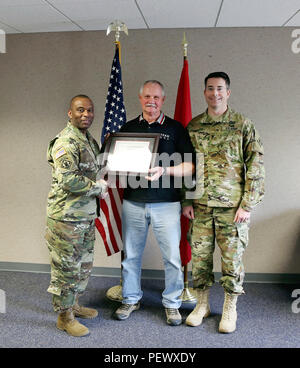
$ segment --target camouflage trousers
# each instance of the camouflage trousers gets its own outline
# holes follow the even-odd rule
[[[93,263],[94,251],[95,229],[94,221],[86,222],[69,222],[57,221],[48,217],[45,237],[50,254],[51,274],[51,278],[50,285],[47,291],[52,294],[53,305],[54,311],[59,312],[66,310],[74,306],[76,297],[83,293],[87,286]]]
[[[199,204],[194,204],[194,211],[195,218],[192,225],[191,236],[192,260],[192,274],[194,287],[204,289],[211,286],[214,282],[213,265],[213,255],[215,248],[215,240],[220,248],[222,267],[222,276],[219,282],[228,293],[240,294],[244,293],[242,285],[244,278],[244,268],[242,260],[243,254],[248,242],[248,235],[249,223],[234,223],[234,219],[237,208],[212,208]]]

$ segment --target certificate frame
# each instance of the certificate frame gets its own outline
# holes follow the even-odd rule
[[[155,163],[155,155],[157,151],[160,137],[160,133],[139,133],[122,132],[118,133],[112,133],[110,135],[105,143],[105,148],[101,166],[107,168],[107,175],[128,176],[147,175],[149,169],[153,167]],[[120,161],[118,165],[118,158],[120,158]],[[124,163],[126,167],[124,168]]]

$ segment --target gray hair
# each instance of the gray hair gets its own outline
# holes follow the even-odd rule
[[[156,84],[160,86],[162,90],[162,95],[164,98],[165,94],[165,90],[163,84],[157,80],[148,80],[144,82],[140,88],[139,93],[139,95],[141,95],[145,86],[145,85],[150,84]]]

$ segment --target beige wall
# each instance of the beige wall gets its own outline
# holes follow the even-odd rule
[[[96,104],[96,114],[91,134],[100,138],[109,75],[114,49],[112,36],[106,37],[104,32],[77,32],[7,35],[7,54],[0,54],[0,162],[1,172],[0,195],[1,200],[0,215],[0,262],[48,263],[48,253],[43,240],[46,200],[50,184],[50,168],[47,164],[45,155],[48,142],[65,126],[68,101],[74,95],[80,93],[89,94]],[[244,258],[247,272],[260,273],[300,273],[300,199],[299,195],[300,179],[299,169],[300,165],[300,54],[293,54],[291,50],[291,28],[229,28],[223,29],[187,29],[186,33],[189,44],[190,77],[193,115],[200,113],[205,107],[202,91],[204,78],[209,72],[220,70],[228,72],[232,80],[231,106],[253,119],[264,141],[267,178],[265,200],[253,213],[250,243]],[[125,101],[128,119],[135,117],[140,111],[137,96],[139,86],[145,79],[158,79],[166,84],[167,96],[164,111],[173,117],[178,82],[182,66],[181,42],[184,30],[131,30],[128,37],[122,36],[122,66]],[[144,269],[162,269],[160,253],[151,233],[144,257]],[[107,258],[99,237],[97,235],[95,261],[95,267],[120,267],[120,254]],[[219,271],[219,258],[217,254],[215,271]]]

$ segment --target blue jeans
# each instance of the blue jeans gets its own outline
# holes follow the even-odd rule
[[[155,236],[160,248],[163,259],[165,271],[165,288],[162,294],[163,298],[162,303],[165,308],[179,308],[181,304],[180,296],[183,290],[183,274],[181,268],[181,263],[179,247],[181,234],[180,221],[181,206],[179,202],[147,203],[143,203],[124,200],[122,210],[122,227],[124,250],[124,261],[122,262],[123,294],[123,303],[130,304],[136,304],[142,297],[143,293],[141,289],[141,273],[142,257],[146,243],[149,226],[151,224]]]

